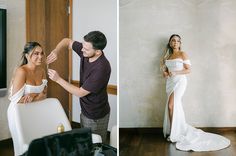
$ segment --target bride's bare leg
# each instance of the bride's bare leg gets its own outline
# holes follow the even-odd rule
[[[170,98],[169,96],[168,106],[169,114],[170,124],[170,128],[171,130],[172,122],[173,113],[174,99],[174,93],[175,92],[171,93]]]

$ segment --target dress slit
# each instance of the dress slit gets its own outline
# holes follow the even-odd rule
[[[168,108],[168,122],[169,120],[168,124],[169,128],[168,133],[170,136],[171,132],[173,120],[174,111],[175,99],[174,89],[168,97],[168,102],[167,100]],[[172,115],[172,119],[170,119],[169,105],[170,99],[170,98],[173,94],[173,102]]]

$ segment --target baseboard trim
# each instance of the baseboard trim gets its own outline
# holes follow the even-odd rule
[[[158,134],[163,133],[163,128],[153,128],[147,127],[143,127],[141,128],[119,128],[119,132],[120,134],[124,133],[141,134],[149,133],[150,134]],[[236,131],[236,127],[197,127],[198,129],[202,129],[203,131],[210,132],[217,132],[232,131]]]
[[[8,138],[8,139],[1,140],[0,142],[0,146],[2,146],[12,144],[12,138]]]
[[[120,134],[122,133],[137,134],[143,134],[147,133],[152,134],[159,133],[157,134],[162,133],[163,129],[164,128],[149,128],[143,127],[141,128],[119,128],[119,132]]]

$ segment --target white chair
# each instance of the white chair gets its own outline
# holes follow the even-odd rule
[[[117,125],[116,125],[112,127],[110,135],[110,145],[116,148],[117,148]]]
[[[22,145],[21,152],[24,148],[23,152],[27,151],[29,145],[32,140],[48,135],[54,134],[57,133],[57,128],[59,124],[63,124],[64,126],[65,131],[67,131],[71,130],[71,126],[69,121],[60,103],[57,99],[53,98],[47,98],[47,99],[40,101],[30,103],[26,104],[17,104],[15,108],[16,110],[16,129],[18,134],[17,138],[13,139],[13,141],[16,140]]]
[[[69,121],[59,101],[55,98],[47,98],[47,99],[26,104],[17,104],[16,109],[16,127],[18,135],[17,140],[22,145],[21,149],[25,149],[24,150],[23,152],[27,151],[29,145],[32,140],[43,137],[47,135],[49,135],[57,133],[57,129],[58,125],[63,124],[65,132],[71,130],[71,126]],[[93,142],[102,142],[100,135],[96,135],[92,134]]]

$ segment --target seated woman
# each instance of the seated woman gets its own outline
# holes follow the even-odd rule
[[[23,151],[22,150],[20,144],[19,146],[19,141],[17,138],[18,136],[16,126],[15,110],[15,106],[18,104],[26,104],[30,102],[41,100],[45,99],[46,97],[47,84],[46,75],[45,71],[41,65],[42,65],[45,60],[45,55],[40,44],[36,42],[29,42],[24,46],[24,50],[22,56],[22,61],[21,65],[17,68],[14,74],[11,82],[9,99],[11,102],[8,108],[8,113],[7,111],[9,128],[12,136],[14,148],[14,151],[15,155],[21,155]]]

